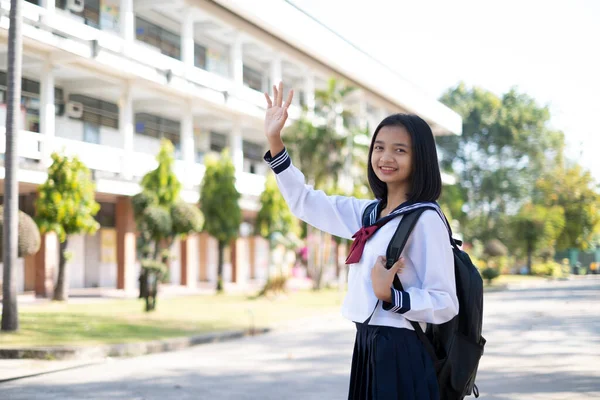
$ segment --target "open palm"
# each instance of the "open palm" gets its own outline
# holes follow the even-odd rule
[[[288,113],[287,111],[293,98],[293,90],[289,91],[285,104],[283,102],[283,83],[279,82],[279,87],[273,86],[273,101],[267,93],[264,94],[267,101],[267,109],[265,117],[265,133],[268,139],[278,138],[283,128],[288,117]]]

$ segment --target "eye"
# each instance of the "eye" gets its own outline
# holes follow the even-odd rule
[[[374,148],[374,150],[382,150],[383,148],[382,146],[376,145]]]
[[[406,153],[406,150],[402,148],[398,148],[396,151],[400,153]]]

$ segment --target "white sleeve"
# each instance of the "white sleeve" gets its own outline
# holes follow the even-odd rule
[[[456,290],[454,263],[454,257],[451,246],[448,231],[444,223],[436,211],[428,210],[421,215],[412,232],[403,254],[409,259],[414,266],[418,277],[421,282],[421,287],[408,287],[401,291],[392,288],[392,303],[383,302],[383,309],[403,314],[407,319],[417,322],[440,324],[447,322],[457,315],[459,306]]]
[[[286,149],[285,149],[274,157],[268,151],[264,158],[276,174],[278,186],[291,211],[295,216],[318,229],[342,238],[351,239],[354,233],[362,227],[362,213],[372,200],[359,200],[353,197],[337,196],[329,196],[320,190],[315,190],[305,183],[305,178],[301,171],[293,166]]]

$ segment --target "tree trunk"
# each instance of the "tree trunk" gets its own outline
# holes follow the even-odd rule
[[[219,241],[218,244],[218,259],[217,280],[217,284],[216,289],[217,293],[221,293],[223,290],[223,270],[224,256],[224,252],[226,244],[225,242]]]
[[[60,301],[64,301],[68,299],[68,284],[66,281],[66,261],[65,254],[68,242],[68,237],[64,242],[60,243],[59,248],[59,267],[57,280],[54,292],[53,300]]]
[[[533,247],[530,245],[528,245],[527,248],[527,274],[530,275],[531,275],[532,269],[532,263]]]
[[[5,169],[4,186],[4,204],[3,245],[3,303],[1,327],[3,331],[18,331],[17,293],[16,282],[16,265],[18,254],[18,182],[16,178],[17,160],[17,132],[19,127],[21,96],[22,31],[22,1],[16,0],[11,0],[11,7],[9,15],[10,24],[8,33],[7,98],[7,106],[4,165]]]

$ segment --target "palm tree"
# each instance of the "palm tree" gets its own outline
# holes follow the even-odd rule
[[[21,89],[22,39],[22,2],[18,0],[11,0],[11,7],[9,17],[10,22],[8,40],[8,65],[6,139],[4,167],[5,167],[4,190],[4,206],[3,245],[3,261],[4,265],[3,278],[3,305],[1,329],[5,331],[16,331],[18,327],[18,321],[15,270],[17,260],[18,230],[18,183],[16,179],[17,157],[17,133],[20,111]]]

